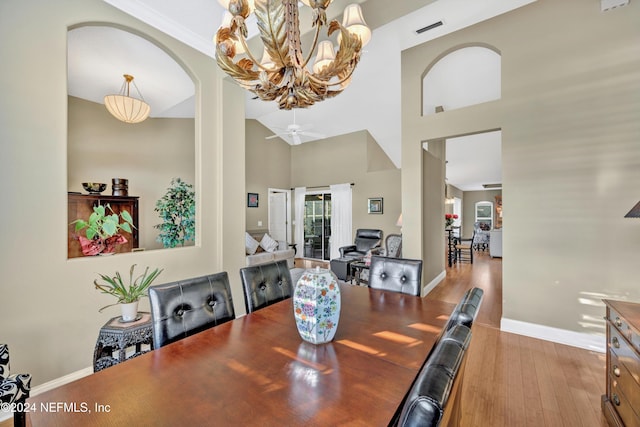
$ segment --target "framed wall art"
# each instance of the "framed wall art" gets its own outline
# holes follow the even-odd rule
[[[383,212],[383,198],[379,197],[380,198],[369,198],[368,201],[368,213],[371,214],[382,214]]]
[[[259,204],[259,194],[257,193],[248,193],[247,200],[247,207],[255,207],[257,208]]]

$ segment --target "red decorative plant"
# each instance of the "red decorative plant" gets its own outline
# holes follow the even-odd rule
[[[446,227],[450,227],[453,224],[454,220],[458,219],[460,217],[456,214],[447,213],[446,215],[445,213],[445,221]]]

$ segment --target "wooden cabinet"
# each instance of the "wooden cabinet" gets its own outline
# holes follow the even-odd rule
[[[497,229],[501,229],[502,227],[502,195],[497,195],[499,196],[495,196],[495,217],[494,228]]]
[[[68,198],[68,258],[82,257],[83,255],[75,230],[75,225],[71,225],[72,222],[79,218],[87,220],[93,211],[93,206],[109,204],[115,213],[119,213],[124,210],[128,211],[132,216],[135,227],[132,233],[122,232],[122,235],[127,239],[127,243],[118,245],[116,249],[116,253],[131,252],[133,248],[139,248],[138,197],[128,196],[106,196],[100,195],[69,193]]]
[[[603,300],[606,305],[607,349],[606,394],[602,396],[602,410],[610,426],[640,426],[640,304],[619,301]]]

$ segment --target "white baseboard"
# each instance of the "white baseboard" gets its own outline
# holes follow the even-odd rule
[[[606,337],[603,335],[597,335],[581,333],[557,328],[505,318],[501,318],[501,331],[508,332],[571,346],[593,351],[604,353],[606,352]]]
[[[422,294],[423,298],[425,296],[433,290],[441,281],[445,279],[446,275],[446,270],[443,270],[439,275],[435,277],[432,281],[423,288],[423,292]]]
[[[88,367],[69,374],[59,378],[53,380],[46,383],[41,384],[32,388],[30,392],[30,396],[35,396],[63,385],[74,381],[87,376],[93,374],[93,367]],[[0,412],[0,422],[2,422],[12,418],[13,414],[10,412]]]

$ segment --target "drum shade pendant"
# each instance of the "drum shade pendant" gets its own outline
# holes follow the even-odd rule
[[[277,101],[281,109],[304,108],[341,93],[350,83],[352,74],[358,64],[363,46],[370,40],[371,32],[364,20],[360,6],[355,3],[346,7],[342,24],[336,20],[327,23],[326,10],[332,0],[302,0],[313,9],[312,24],[315,29],[313,41],[307,54],[303,54],[300,37],[298,0],[219,0],[232,16],[231,22],[222,25],[215,36],[217,64],[242,87],[252,92],[265,101]],[[251,13],[255,14],[264,52],[261,60],[252,54],[247,45],[247,29],[245,21]],[[337,33],[337,49],[334,54],[334,45],[329,39],[319,43],[320,32],[323,26],[327,26],[327,38]],[[316,60],[309,64],[317,48]],[[239,44],[244,49],[245,54],[240,55]]]
[[[150,106],[145,102],[134,81],[133,84],[137,92],[140,99],[129,96],[130,94],[130,85],[133,81],[134,77],[125,73],[123,76],[125,80],[122,86],[119,94],[107,95],[104,98],[104,103],[107,110],[117,119],[126,123],[139,123],[145,120],[150,115]]]

